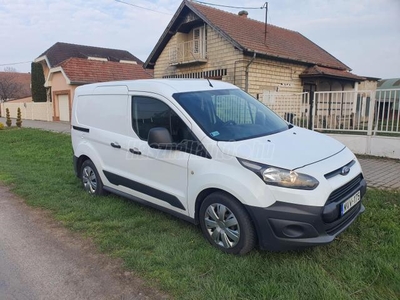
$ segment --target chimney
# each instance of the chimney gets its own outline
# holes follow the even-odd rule
[[[248,14],[248,12],[244,10],[240,11],[238,14],[240,17],[247,18]]]

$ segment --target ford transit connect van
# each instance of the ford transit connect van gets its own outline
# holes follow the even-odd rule
[[[235,86],[223,82],[203,79],[191,80],[155,80],[144,80],[113,82],[85,85],[76,89],[72,112],[71,130],[75,172],[82,181],[84,189],[91,194],[98,195],[109,192],[126,197],[177,216],[200,226],[205,238],[213,245],[223,251],[236,254],[248,253],[257,243],[261,249],[283,250],[329,243],[350,225],[364,209],[361,200],[367,189],[360,165],[355,156],[348,148],[330,137],[289,124],[261,103]]]

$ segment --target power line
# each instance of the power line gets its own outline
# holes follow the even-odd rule
[[[261,7],[244,7],[236,6],[224,5],[211,3],[205,2],[195,0],[193,1],[202,4],[214,6],[221,7],[229,8],[242,9],[261,9],[265,8],[265,4]]]
[[[24,62],[16,62],[12,63],[0,64],[0,66],[7,66],[16,65],[30,63],[33,61],[26,61]]]
[[[137,5],[133,4],[120,0],[114,0],[117,2],[128,5],[138,8],[154,12],[167,15],[172,15],[171,13],[167,13],[151,9],[150,8],[144,7]]]

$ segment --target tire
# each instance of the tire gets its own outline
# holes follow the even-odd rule
[[[232,254],[242,255],[248,253],[255,247],[256,241],[256,233],[251,219],[242,204],[230,195],[222,192],[215,192],[206,197],[201,205],[199,214],[200,224],[203,234],[208,241],[214,246],[224,252]]]
[[[81,178],[83,187],[89,194],[94,195],[105,195],[106,193],[104,189],[102,188],[104,187],[98,172],[92,161],[88,160],[85,160],[82,165],[81,168]]]

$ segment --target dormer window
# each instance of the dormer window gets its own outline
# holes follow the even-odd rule
[[[88,56],[88,60],[104,61],[108,61],[108,59],[107,58],[97,57]]]
[[[137,62],[136,61],[126,60],[121,60],[118,62],[122,63],[131,64],[137,64]]]

